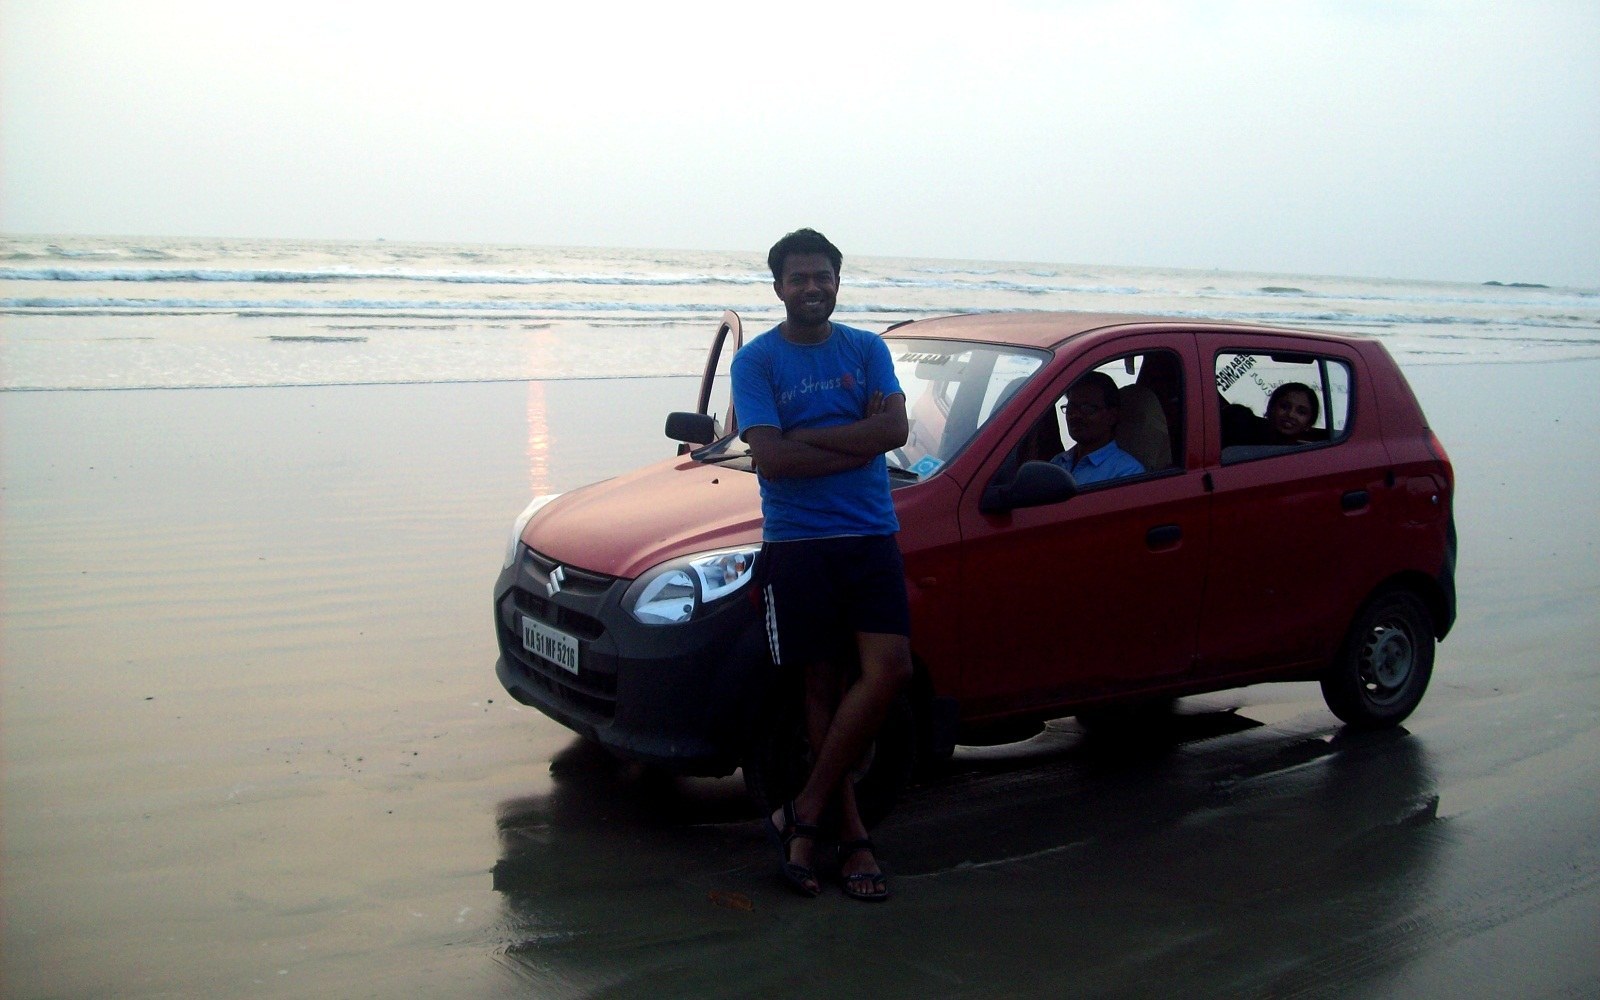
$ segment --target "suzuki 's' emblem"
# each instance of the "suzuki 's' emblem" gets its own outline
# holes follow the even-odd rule
[[[548,596],[553,597],[561,591],[565,575],[563,566],[557,565],[550,572],[546,586]]]

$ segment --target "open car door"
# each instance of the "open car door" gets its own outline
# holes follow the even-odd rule
[[[729,376],[732,358],[743,343],[741,319],[736,312],[729,310],[723,314],[709,351],[700,384],[696,411],[692,413],[673,413],[668,416],[666,433],[669,438],[680,442],[679,454],[686,454],[694,444],[707,444],[728,434],[737,433],[738,426],[733,404]],[[719,378],[724,380],[724,418],[719,422],[712,408]]]

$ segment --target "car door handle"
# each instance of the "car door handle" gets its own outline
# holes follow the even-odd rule
[[[1170,547],[1181,541],[1182,531],[1181,526],[1174,524],[1154,526],[1148,530],[1146,536],[1147,546],[1152,549],[1158,549]]]
[[[1370,493],[1366,490],[1352,490],[1343,494],[1341,500],[1341,508],[1346,511],[1353,511],[1366,508],[1370,502]]]

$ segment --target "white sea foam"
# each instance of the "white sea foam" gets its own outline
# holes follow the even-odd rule
[[[780,316],[762,254],[290,241],[2,237],[0,241],[0,388],[89,388],[697,375],[709,337],[724,308],[738,310],[753,336]],[[875,330],[906,319],[953,313],[1052,309],[1124,312],[1180,319],[1208,318],[1362,333],[1382,338],[1403,363],[1600,358],[1600,295],[1595,290],[981,261],[896,260],[847,257],[838,319]]]
[[[0,281],[111,282],[155,282],[166,283],[211,282],[281,284],[289,283],[318,284],[344,282],[410,282],[414,283],[536,285],[554,284],[644,286],[765,284],[768,279],[758,275],[597,274],[514,273],[386,270],[382,271],[249,269],[58,267],[0,267]]]
[[[153,298],[103,296],[51,297],[0,298],[0,311],[11,313],[93,311],[104,313],[119,312],[148,315],[205,312],[316,316],[348,312],[393,315],[427,314],[441,311],[460,316],[479,314],[535,315],[547,313],[595,313],[636,312],[644,314],[719,313],[725,307],[716,303],[643,303],[599,300],[535,302],[514,300],[381,299]]]

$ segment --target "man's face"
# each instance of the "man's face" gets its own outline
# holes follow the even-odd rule
[[[1117,411],[1107,407],[1103,388],[1097,385],[1077,385],[1070,389],[1065,410],[1069,434],[1081,449],[1079,453],[1083,455],[1096,450],[1112,440],[1117,420]]]
[[[807,326],[820,325],[830,317],[836,304],[838,278],[827,255],[791,253],[785,259],[781,277],[773,284],[777,295],[784,302],[788,319],[794,323]]]

